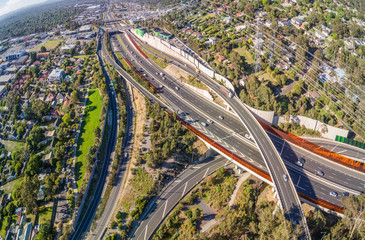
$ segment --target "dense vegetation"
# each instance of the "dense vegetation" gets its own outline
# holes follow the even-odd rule
[[[28,35],[34,33],[41,33],[50,31],[58,25],[63,24],[66,29],[74,30],[80,26],[77,23],[72,21],[77,15],[83,11],[83,8],[67,7],[63,7],[61,8],[53,9],[37,10],[31,14],[28,14],[22,18],[8,19],[0,23],[0,40],[15,37]]]
[[[365,134],[363,119],[363,103],[358,104],[363,98],[363,92],[357,88],[365,86],[365,46],[358,45],[351,51],[346,48],[345,41],[352,38],[361,38],[364,34],[364,30],[352,18],[364,19],[361,14],[328,1],[299,1],[297,5],[283,8],[280,1],[253,1],[243,0],[238,2],[227,2],[207,1],[196,3],[191,3],[187,10],[172,12],[162,18],[141,23],[149,29],[155,26],[166,29],[172,33],[200,55],[212,66],[215,71],[230,79],[242,101],[257,109],[273,111],[278,115],[303,115],[337,127],[346,127],[364,138]],[[270,29],[262,25],[261,32],[265,35],[262,50],[258,59],[260,67],[256,74],[254,62],[255,56],[255,29],[252,25],[243,30],[237,31],[235,27],[242,24],[253,23],[250,17],[235,17],[235,13],[242,12],[252,17],[260,8],[268,14],[262,17],[267,23],[271,23]],[[320,64],[329,59],[331,67],[338,67],[344,70],[348,79],[343,80],[344,84],[319,81],[319,74],[323,72]],[[323,25],[331,28],[331,34],[322,45],[315,44],[312,38],[308,37],[308,32],[314,34],[313,26],[320,29]],[[304,20],[309,24],[303,29],[292,26],[279,26],[278,22],[283,18],[292,18],[301,15],[308,15]],[[283,60],[292,63],[289,69],[281,68],[276,64]],[[230,9],[218,15],[215,10],[224,5],[229,5]],[[209,46],[205,43],[209,37],[217,38],[217,43]],[[201,34],[199,38],[187,33],[186,28]],[[228,23],[222,21],[222,17],[232,16],[232,21]],[[217,61],[217,54],[222,56],[229,61]],[[352,2],[343,4],[353,7]],[[359,96],[348,95],[350,91]],[[242,86],[239,81],[244,81],[246,86]],[[332,69],[331,77],[336,75]],[[309,53],[313,54],[317,58],[312,58]],[[293,44],[299,46],[292,49]]]
[[[169,115],[162,109],[158,103],[157,103],[152,106],[147,104],[147,113],[151,118],[152,120],[150,124],[149,131],[151,134],[150,141],[151,139],[151,147],[146,154],[140,157],[139,162],[143,161],[147,163],[147,166],[155,168],[159,166],[163,161],[169,157],[174,153],[179,154],[182,159],[190,159],[190,157],[193,153],[197,154],[192,147],[192,143],[196,140],[196,136],[185,128],[178,122],[175,120],[177,116],[173,115]]]

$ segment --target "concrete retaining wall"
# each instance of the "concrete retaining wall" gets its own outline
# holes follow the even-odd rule
[[[202,96],[210,101],[213,101],[214,100],[212,96],[209,91],[198,88],[193,86],[189,84],[185,84],[185,86],[189,87],[191,89],[195,92]]]
[[[274,111],[268,111],[258,110],[251,107],[245,104],[245,105],[251,112],[254,116],[259,118],[264,122],[269,125],[272,125],[275,116],[274,115]]]
[[[186,52],[181,49],[176,47],[161,39],[150,34],[144,34],[143,37],[135,33],[135,28],[131,31],[135,37],[139,38],[141,41],[145,42],[155,48],[166,54],[177,58],[186,64],[190,66],[198,69],[202,72],[206,74],[210,77],[223,82],[226,87],[234,92],[234,88],[232,84],[228,79],[223,76],[216,73],[213,69],[209,67],[205,61],[205,65],[200,61],[190,54]]]
[[[322,137],[327,138],[333,140],[335,140],[336,135],[347,137],[349,133],[349,130],[342,129],[334,127],[314,119],[309,118],[304,116],[292,115],[291,115],[289,121],[285,120],[285,116],[275,116],[274,123],[276,125],[282,123],[284,123],[283,124],[288,122],[295,123],[301,126],[305,126],[306,128],[315,130],[320,132],[322,136]]]

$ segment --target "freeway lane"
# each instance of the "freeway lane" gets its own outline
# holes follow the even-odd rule
[[[104,232],[107,228],[115,208],[123,187],[127,173],[128,165],[133,139],[132,135],[134,130],[134,121],[133,123],[134,115],[133,110],[129,110],[132,104],[131,96],[126,85],[123,80],[123,85],[125,90],[127,103],[126,105],[127,113],[127,121],[124,141],[122,147],[122,158],[121,163],[118,168],[116,176],[116,182],[111,192],[102,215],[98,221],[96,226],[92,234],[92,239],[101,239]]]
[[[277,149],[284,159],[286,163],[294,164],[301,157],[305,159],[304,169],[316,175],[319,169],[324,172],[323,178],[330,181],[333,181],[338,184],[347,186],[357,191],[362,192],[365,190],[365,178],[364,174],[334,163],[324,158],[303,149],[293,144],[289,143],[284,144],[283,139],[273,135],[269,134],[270,137]],[[209,116],[217,122],[220,122],[230,128],[233,132],[238,132],[241,130],[240,121],[237,117],[219,108],[216,108],[214,114]],[[185,67],[183,63],[179,63],[174,65],[176,65],[192,75],[196,75],[194,69]],[[223,121],[216,117],[219,115],[223,115],[225,112],[225,118]],[[204,100],[200,99],[196,101],[200,102]],[[192,96],[191,96],[188,98],[197,98]],[[229,125],[225,123],[229,121]]]
[[[107,83],[107,87],[109,98],[109,105],[111,113],[110,115],[111,119],[110,134],[109,132],[108,140],[105,151],[104,161],[97,184],[96,188],[93,195],[88,208],[85,213],[83,217],[69,239],[74,240],[82,239],[87,232],[90,227],[93,220],[99,203],[101,199],[108,171],[109,164],[112,160],[112,156],[113,154],[116,141],[117,133],[117,104],[110,88],[110,84],[111,82],[107,74],[105,76]],[[103,36],[100,36],[99,39],[97,52],[100,53],[100,42]],[[101,62],[101,63],[103,67],[103,63]]]
[[[245,159],[249,161],[255,161],[256,165],[257,166],[267,171],[264,163],[256,148],[250,145],[242,144],[242,140],[235,135],[231,134],[218,126],[216,123],[212,124],[206,128],[203,127],[198,123],[207,119],[201,111],[196,111],[193,105],[188,105],[188,110],[184,110],[185,106],[186,107],[184,99],[190,99],[187,97],[183,97],[185,98],[180,100],[174,99],[173,101],[180,104],[181,111],[189,114],[189,117],[195,122],[190,121],[193,126],[204,133],[205,129],[209,134],[213,133],[212,139],[215,141],[224,139],[224,142],[221,144],[233,152],[240,150],[238,154]],[[334,190],[340,192],[342,191],[341,188],[329,186],[329,187],[324,183],[320,181],[318,176],[310,176],[312,180],[321,182],[315,186],[315,191],[312,187],[312,184],[307,184],[304,180],[309,177],[301,171],[291,170],[291,174],[297,175],[298,174],[302,174],[301,181],[300,180],[298,190],[313,198],[318,197],[322,199],[326,199],[330,201],[340,205],[341,203],[338,198],[336,199],[328,196],[329,192]],[[159,94],[165,98],[166,100],[165,95],[169,91],[169,88],[164,88],[164,91]],[[150,68],[150,66],[146,64],[143,68]],[[122,49],[120,52],[122,54],[126,54]],[[139,58],[142,62],[146,60]],[[161,84],[158,82],[154,82],[154,84]],[[172,96],[176,98],[180,95],[178,95]],[[113,44],[113,49],[116,45],[118,44]],[[301,187],[300,184],[306,184]],[[138,63],[135,59],[134,63]],[[245,154],[243,156],[239,154]],[[151,70],[154,72],[156,70]],[[154,80],[150,78],[151,81]],[[249,157],[246,155],[250,155]],[[221,108],[218,109],[222,110]]]
[[[192,188],[206,177],[215,172],[219,168],[230,162],[221,156],[215,156],[207,160],[196,165],[190,167],[185,171],[168,186],[162,191],[158,199],[155,204],[151,207],[150,211],[153,211],[144,219],[142,221],[135,231],[132,232],[130,236],[131,239],[151,239],[154,233],[158,228],[163,221],[178,203]]]
[[[306,138],[306,140],[323,147],[329,150],[340,154],[358,161],[365,162],[365,150],[348,144],[343,143],[330,140],[314,138]]]

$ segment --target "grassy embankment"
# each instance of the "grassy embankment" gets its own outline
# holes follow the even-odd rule
[[[86,105],[84,117],[82,123],[80,135],[78,141],[78,145],[76,154],[75,173],[76,181],[78,190],[84,181],[85,174],[86,170],[86,166],[87,162],[85,157],[88,152],[89,148],[93,145],[95,137],[95,128],[100,125],[100,119],[99,117],[101,112],[102,100],[98,89],[90,89],[88,99]]]

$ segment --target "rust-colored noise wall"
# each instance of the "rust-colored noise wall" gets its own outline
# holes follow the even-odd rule
[[[328,150],[322,147],[312,143],[300,137],[294,135],[274,128],[270,126],[259,120],[258,120],[261,125],[265,130],[290,142],[294,144],[312,152],[334,162],[361,172],[365,173],[365,164],[343,156]]]
[[[202,138],[202,139],[210,144],[220,151],[224,153],[228,156],[231,156],[232,159],[246,167],[252,171],[258,174],[266,179],[270,181],[272,181],[271,176],[266,172],[260,169],[239,157],[230,151],[229,151],[203,134],[199,131],[190,125],[185,123],[183,120],[178,117],[177,118],[177,119],[180,123],[186,127],[198,136]],[[333,211],[335,211],[339,213],[343,213],[344,212],[344,208],[321,199],[314,199],[305,195],[302,193],[298,192],[298,194],[301,198]],[[172,115],[172,113],[166,110],[166,112],[170,115]]]
[[[140,53],[147,59],[148,57],[139,47],[134,40],[130,35],[129,33],[128,36],[129,37],[133,44]]]
[[[302,193],[298,192],[299,197],[323,207],[324,207],[330,210],[343,214],[344,212],[344,208],[340,206],[336,205],[321,199],[314,199],[307,196]]]

